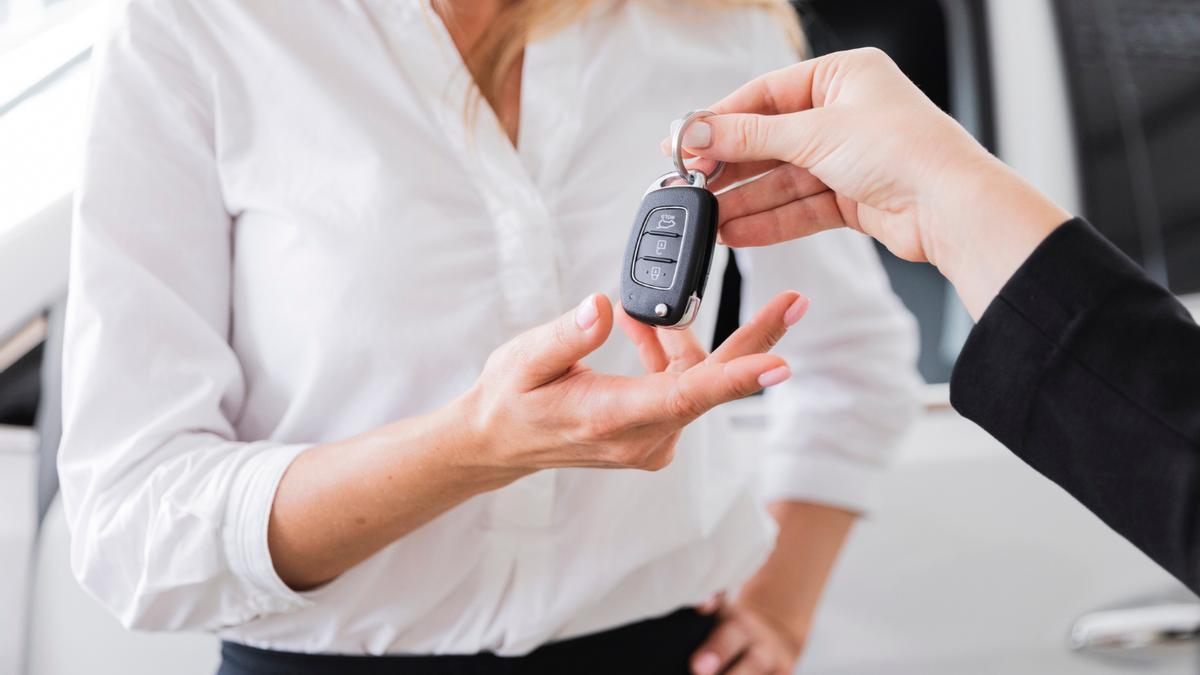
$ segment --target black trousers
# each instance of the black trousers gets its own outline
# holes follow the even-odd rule
[[[222,644],[222,662],[217,675],[559,675],[570,673],[574,675],[687,675],[690,656],[714,628],[715,619],[687,608],[668,615],[598,633],[547,644],[522,657],[501,657],[490,653],[442,656],[353,656],[295,653],[258,649],[230,642]]]

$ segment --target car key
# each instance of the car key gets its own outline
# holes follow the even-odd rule
[[[646,192],[634,222],[624,257],[621,280],[621,303],[628,315],[644,323],[656,326],[683,329],[692,323],[700,308],[715,248],[718,219],[718,202],[706,184],[718,176],[724,164],[719,162],[710,176],[686,166],[681,155],[681,138],[688,125],[693,121],[713,114],[707,111],[697,111],[688,114],[672,135],[672,152],[676,170],[657,179]]]

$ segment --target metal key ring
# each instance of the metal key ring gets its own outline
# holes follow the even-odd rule
[[[715,115],[715,113],[705,110],[691,111],[683,118],[678,126],[674,131],[671,138],[671,147],[672,157],[678,176],[689,183],[693,184],[693,174],[699,174],[700,172],[690,169],[686,164],[682,156],[682,139],[685,131],[694,121]],[[714,182],[721,174],[725,166],[725,161],[718,161],[712,172],[706,176],[708,183]]]
[[[707,189],[708,178],[704,173],[694,169],[690,169],[689,179],[683,179],[674,171],[668,172],[658,177],[650,186],[646,191],[643,196],[657,190],[669,187],[676,187],[684,185],[703,189]],[[682,181],[682,185],[671,185],[671,181]]]

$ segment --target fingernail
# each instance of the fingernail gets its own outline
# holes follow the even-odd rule
[[[595,324],[598,317],[598,310],[595,295],[591,295],[584,299],[578,308],[575,317],[575,322],[580,330],[587,330]]]
[[[764,389],[780,384],[790,378],[792,374],[788,366],[780,366],[764,373],[759,376],[758,383]]]
[[[714,675],[720,666],[720,661],[718,656],[711,652],[704,652],[695,659],[694,668],[696,675]]]
[[[805,314],[810,304],[809,299],[801,295],[793,302],[785,313],[784,320],[786,326],[791,327],[798,323]]]
[[[685,131],[683,135],[682,142],[683,146],[692,149],[699,149],[706,148],[711,144],[712,132],[711,126],[708,122],[698,121],[691,124]]]

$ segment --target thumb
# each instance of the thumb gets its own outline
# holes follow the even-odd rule
[[[695,122],[687,129],[682,140],[683,147],[689,152],[703,158],[738,163],[771,160],[786,162],[807,168],[811,166],[820,148],[827,145],[832,127],[827,109],[816,108],[788,114],[768,115],[741,113],[714,115]]]
[[[605,342],[611,331],[613,320],[612,306],[608,298],[601,294],[593,294],[584,299],[576,308],[551,322],[537,327],[515,338],[512,345],[515,355],[518,385],[526,390],[536,388],[561,376],[585,356]]]

